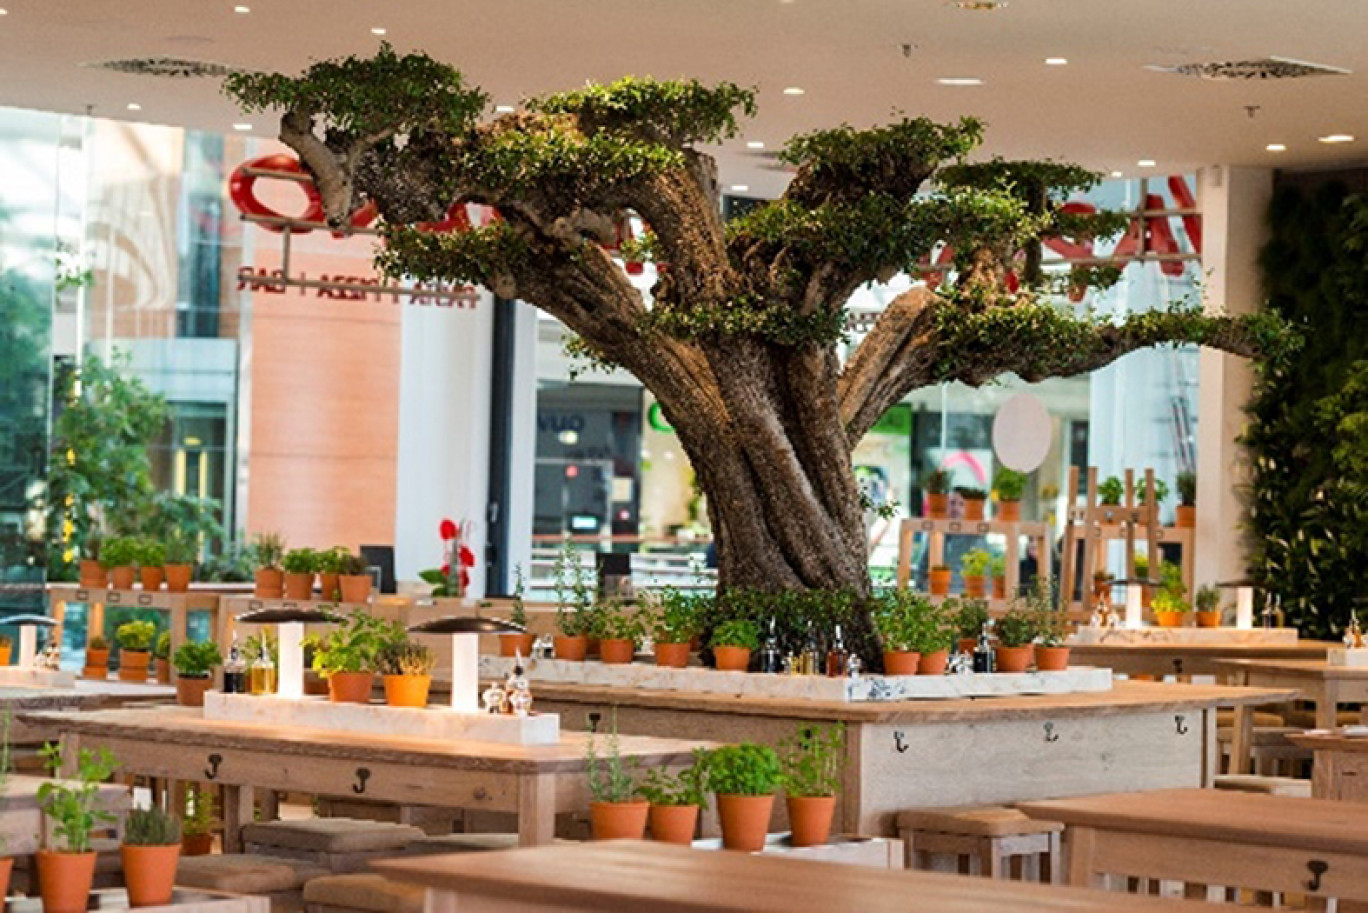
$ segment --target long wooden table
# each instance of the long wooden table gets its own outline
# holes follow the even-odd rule
[[[1357,805],[1321,800],[1213,790],[1187,789],[1020,803],[1019,808],[1033,817],[1063,822],[1067,827],[1068,884],[1094,886],[1104,875],[1184,882],[1189,896],[1207,897],[1209,891],[1237,888],[1357,901],[1368,900],[1368,818]]]
[[[1368,737],[1345,737],[1340,731],[1330,732],[1310,732],[1289,737],[1294,744],[1312,749],[1314,758],[1312,792],[1314,797],[1344,801],[1368,803]]]
[[[1150,675],[1160,678],[1170,675],[1187,677],[1197,675],[1223,676],[1229,673],[1219,665],[1222,661],[1234,659],[1265,660],[1301,660],[1324,661],[1329,649],[1339,645],[1320,641],[1298,641],[1294,643],[1239,644],[1181,643],[1113,643],[1071,644],[1071,660],[1074,664],[1104,666],[1125,675]]]
[[[205,720],[198,708],[165,707],[73,713],[25,713],[24,722],[59,729],[68,766],[80,747],[109,747],[125,772],[169,780],[206,782],[223,787],[224,846],[229,852],[241,849],[240,827],[253,820],[256,790],[368,799],[396,803],[515,813],[522,845],[551,842],[557,813],[587,810],[589,799],[586,777],[586,733],[564,733],[557,745],[524,746],[387,737],[327,730],[279,727]],[[686,767],[699,741],[620,736],[620,755],[644,767]]]
[[[61,711],[94,710],[133,703],[174,699],[174,689],[166,686],[133,684],[115,681],[101,682],[77,680],[75,688],[0,687],[0,713],[8,712],[11,716],[10,741],[14,744],[35,744],[58,738],[59,733],[47,726],[26,722],[24,718],[27,714],[38,711]]]
[[[911,910],[934,910],[940,913],[1057,913],[1085,911],[1200,911],[1204,907],[1188,902],[924,872],[898,871],[800,861],[729,852],[713,852],[636,840],[523,849],[491,854],[468,854],[388,860],[372,864],[388,877],[428,888],[427,911],[438,913],[523,913],[527,911],[651,911],[655,913],[794,913],[844,911],[867,913],[906,913]]]

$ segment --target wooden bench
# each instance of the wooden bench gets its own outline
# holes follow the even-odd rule
[[[934,869],[936,857],[951,856],[958,872],[994,878],[1015,877],[1022,880],[1059,882],[1061,823],[1033,819],[1015,809],[1002,806],[908,810],[898,815],[899,833],[906,846],[906,866],[915,869]]]

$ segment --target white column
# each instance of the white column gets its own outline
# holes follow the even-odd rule
[[[508,534],[508,592],[512,591],[514,567],[521,564],[525,580],[531,580],[531,551],[534,508],[534,488],[537,426],[536,422],[537,376],[536,369],[538,310],[520,301],[515,307],[515,353],[513,370],[510,457],[510,491],[505,509]]]
[[[1242,410],[1250,395],[1253,372],[1245,359],[1203,347],[1199,363],[1200,381],[1197,456],[1198,481],[1195,579],[1198,585],[1245,576],[1246,568],[1241,529],[1244,513],[1236,491],[1247,478],[1246,457],[1237,440],[1247,420]],[[1262,279],[1257,257],[1267,238],[1266,221],[1273,183],[1271,170],[1218,165],[1201,169],[1198,174],[1198,200],[1202,212],[1204,295],[1206,310],[1236,315],[1257,312],[1263,299]]]

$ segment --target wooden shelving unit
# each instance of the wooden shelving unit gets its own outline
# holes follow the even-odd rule
[[[928,536],[930,566],[944,563],[945,541],[949,535],[984,537],[996,534],[1005,537],[1004,549],[1006,592],[1015,595],[1020,584],[1019,569],[1021,542],[1023,538],[1035,541],[1040,576],[1047,581],[1052,577],[1052,554],[1049,541],[1050,525],[1042,522],[1005,522],[998,520],[975,521],[958,519],[907,518],[901,522],[899,532],[899,554],[897,572],[897,587],[904,590],[910,585],[912,552],[915,537],[919,534]],[[1008,600],[990,600],[990,609],[1004,610]]]

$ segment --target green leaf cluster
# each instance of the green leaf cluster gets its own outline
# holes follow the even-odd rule
[[[677,773],[673,773],[663,768],[652,768],[648,770],[639,790],[640,795],[653,805],[662,806],[680,806],[695,805],[703,808],[706,804],[709,753],[707,749],[694,748],[692,763]]]
[[[223,657],[218,645],[211,641],[196,642],[190,641],[178,646],[173,659],[173,664],[180,675],[195,678],[207,678],[212,674],[212,670],[223,664]]]
[[[672,644],[687,643],[702,632],[705,614],[713,599],[712,594],[687,592],[667,586],[659,595],[659,611],[652,628],[652,634],[654,642]]]
[[[754,624],[747,619],[735,618],[721,624],[712,632],[711,645],[715,647],[722,646],[743,648],[755,651],[759,645],[758,633]]]
[[[112,776],[119,766],[107,747],[97,751],[82,747],[77,753],[75,779],[56,779],[45,781],[38,787],[36,798],[43,811],[52,821],[51,835],[57,839],[49,848],[59,852],[83,853],[91,851],[91,832],[99,823],[114,821],[116,816],[98,807],[100,784]],[[41,748],[44,764],[54,776],[60,776],[64,764],[61,745],[49,742]]]
[[[962,638],[977,638],[990,617],[986,600],[977,599],[953,597],[942,602],[942,606],[952,620],[957,637]]]
[[[938,605],[924,595],[907,590],[891,590],[877,597],[873,607],[874,624],[884,649],[890,651],[928,654],[950,648],[954,630],[952,621],[943,603]]]
[[[344,621],[335,625],[325,636],[309,638],[313,649],[312,668],[325,678],[338,673],[378,671],[380,650],[390,643],[404,640],[406,636],[401,625],[375,616],[364,610],[357,610]]]
[[[788,796],[802,798],[834,796],[840,788],[844,770],[845,750],[845,724],[838,722],[828,726],[803,726],[795,733],[781,742],[777,749],[781,766],[781,783]]]
[[[435,666],[437,657],[430,647],[404,637],[395,636],[383,643],[376,652],[376,671],[383,675],[423,676],[431,674]]]
[[[115,632],[115,638],[121,649],[136,652],[148,651],[156,635],[156,625],[150,621],[137,620],[118,625]]]
[[[145,809],[135,808],[130,810],[125,817],[123,844],[130,846],[163,846],[178,845],[181,841],[182,831],[180,818],[163,810],[155,804]]]
[[[300,548],[287,551],[284,555],[281,562],[282,569],[287,573],[298,574],[312,574],[319,570],[321,554],[312,548]]]
[[[590,84],[579,90],[554,94],[528,102],[529,109],[550,114],[577,115],[582,129],[589,133],[604,132],[677,147],[716,142],[735,136],[738,130],[738,113],[751,118],[755,113],[755,90],[727,82],[708,87],[697,80],[661,81],[652,78],[626,77],[605,85]]]
[[[718,795],[760,796],[770,795],[776,792],[782,780],[782,770],[779,758],[774,749],[765,745],[746,742],[714,749],[709,755],[707,769],[708,789]]]

